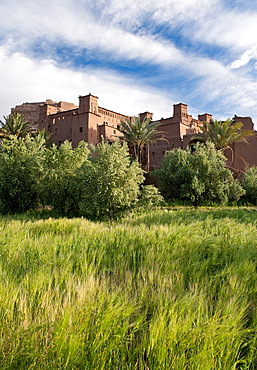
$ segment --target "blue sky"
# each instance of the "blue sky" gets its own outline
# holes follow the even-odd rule
[[[172,116],[173,104],[181,102],[188,104],[189,113],[196,118],[198,114],[211,113],[217,119],[237,116],[251,116],[257,129],[257,2],[253,0],[139,0],[22,0],[0,0],[0,69],[1,93],[0,118],[10,113],[11,107],[24,102],[44,101],[45,99],[62,100],[78,104],[78,96],[90,93],[99,96],[99,106],[129,115],[135,115],[146,110],[154,113],[154,119]]]

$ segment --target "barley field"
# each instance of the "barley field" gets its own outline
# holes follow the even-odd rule
[[[178,370],[257,369],[257,210],[253,208],[236,208],[212,208],[175,208],[168,210],[157,209],[146,213],[136,213],[119,221],[108,223],[94,223],[82,218],[52,218],[46,213],[29,213],[18,216],[0,217],[0,369],[33,369],[144,370],[173,369]]]

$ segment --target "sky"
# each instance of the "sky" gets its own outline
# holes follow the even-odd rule
[[[50,99],[57,101],[67,101],[78,105],[78,96],[91,93],[99,97],[99,106],[120,113],[132,116],[147,111],[152,112],[155,120],[172,116],[173,112],[173,105],[181,102],[188,105],[188,111],[196,119],[198,114],[209,113],[217,120],[235,116],[251,116],[257,130],[257,2],[253,0],[83,0],[0,0],[0,80],[1,84],[0,103],[0,120],[10,113],[11,108],[24,102],[35,102]]]

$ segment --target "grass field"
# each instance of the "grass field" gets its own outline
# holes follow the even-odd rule
[[[198,209],[182,209],[158,210],[132,215],[118,222],[108,223],[94,223],[84,219],[50,218],[43,213],[0,218],[0,369],[86,369],[90,370],[127,369],[174,369],[178,370],[191,369],[197,370],[226,369],[257,369],[257,212],[254,208]]]

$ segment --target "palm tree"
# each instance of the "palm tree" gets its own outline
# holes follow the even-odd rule
[[[21,138],[25,138],[27,134],[33,133],[35,130],[31,127],[31,123],[27,121],[25,121],[25,117],[24,116],[20,114],[15,112],[7,116],[4,116],[5,122],[0,121],[0,138],[10,138],[11,134]]]
[[[231,150],[230,145],[236,142],[247,142],[245,138],[254,135],[254,132],[251,130],[242,130],[243,122],[235,122],[232,120],[228,119],[225,121],[220,121],[214,120],[210,122],[203,122],[203,126],[200,126],[202,130],[206,135],[208,140],[212,142],[217,150],[221,150],[223,153],[229,147]]]
[[[157,130],[160,124],[158,121],[152,122],[151,119],[146,117],[141,121],[140,116],[134,116],[131,121],[127,117],[125,121],[121,121],[120,125],[119,130],[123,136],[119,136],[120,140],[126,141],[133,152],[133,156],[142,166],[143,152],[147,146],[147,163],[146,168],[149,169],[149,144],[157,141],[158,140],[167,140],[156,135],[165,134],[165,133]]]

